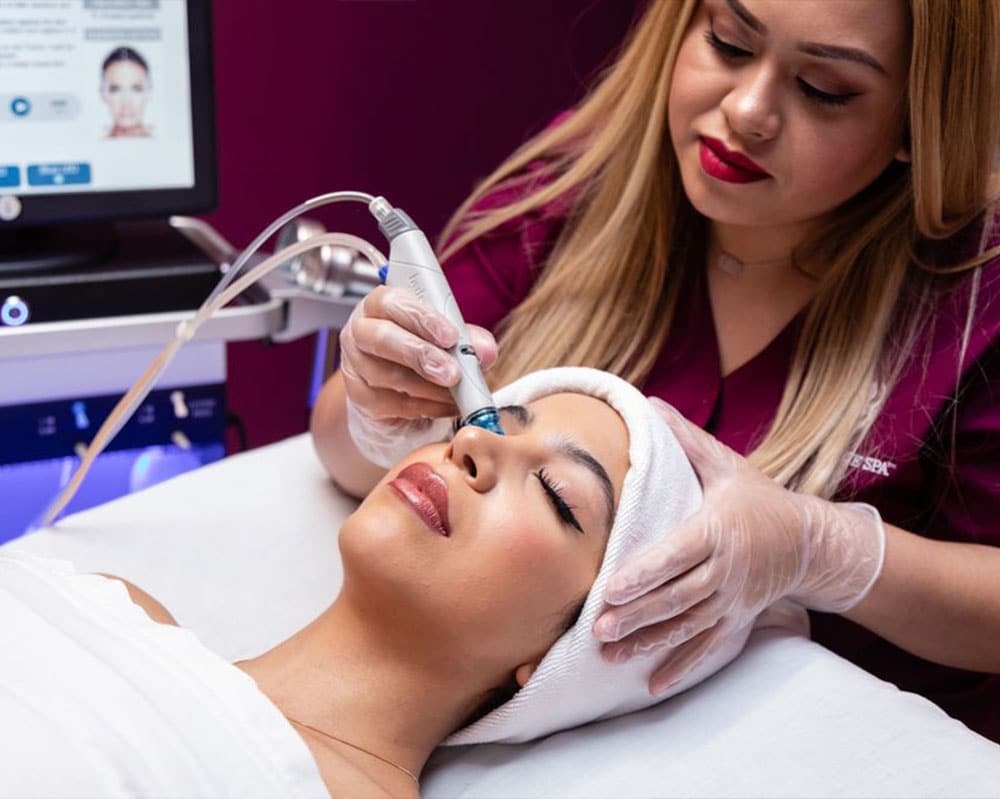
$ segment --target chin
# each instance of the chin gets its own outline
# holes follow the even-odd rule
[[[400,549],[401,531],[392,514],[387,512],[374,501],[373,492],[362,503],[341,525],[338,535],[338,546],[346,569],[349,562],[357,562],[362,566],[369,561],[376,561],[394,548]]]
[[[367,597],[384,596],[396,604],[402,601],[412,602],[410,594],[422,587],[425,591],[428,575],[433,573],[434,564],[428,563],[427,552],[418,546],[417,532],[390,506],[386,507],[386,497],[380,493],[387,490],[377,488],[365,500],[359,508],[344,521],[339,530],[338,543],[342,563],[345,586],[349,585]]]
[[[768,213],[760,213],[757,202],[748,204],[744,196],[730,193],[733,188],[742,191],[754,191],[751,184],[729,187],[724,184],[714,186],[704,182],[714,180],[699,173],[691,186],[691,181],[682,180],[684,191],[694,209],[704,217],[716,223],[738,226],[753,227],[778,224],[777,218],[773,212],[773,204],[768,204]]]

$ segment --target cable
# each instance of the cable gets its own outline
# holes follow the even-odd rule
[[[206,300],[206,304],[212,301],[218,294],[222,292],[266,241],[284,225],[310,210],[337,202],[351,201],[360,202],[370,205],[378,198],[364,192],[346,191],[339,191],[316,196],[291,209],[274,220],[255,238],[234,263]],[[377,262],[376,266],[383,262]]]
[[[195,314],[178,325],[176,333],[136,382],[119,401],[94,436],[71,479],[28,530],[50,525],[72,499],[97,456],[101,453],[128,420],[176,355],[181,346],[194,337],[199,326],[219,309],[265,275],[282,264],[312,249],[333,244],[342,244],[360,250],[375,266],[388,262],[380,251],[364,239],[346,233],[327,233],[295,243],[272,255],[238,278],[237,274],[262,245],[276,230],[302,213],[325,204],[348,200],[372,203],[377,199],[362,192],[335,192],[310,199],[278,218],[262,232],[240,256]]]

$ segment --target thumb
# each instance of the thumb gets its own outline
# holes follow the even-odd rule
[[[684,417],[681,413],[658,397],[648,397],[650,402],[669,427],[687,456],[704,488],[707,483],[731,474],[740,459],[738,455],[711,435]]]
[[[480,361],[481,369],[486,370],[491,367],[497,359],[498,353],[498,346],[496,341],[492,334],[485,328],[475,325],[468,324],[467,326],[472,344]]]

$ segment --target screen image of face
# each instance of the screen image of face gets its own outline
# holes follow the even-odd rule
[[[111,62],[104,71],[101,94],[104,101],[107,105],[112,119],[112,127],[108,137],[150,136],[151,132],[144,123],[144,117],[150,97],[151,88],[149,74],[146,67],[134,60],[122,59]]]

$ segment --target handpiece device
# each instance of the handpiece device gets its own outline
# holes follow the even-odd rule
[[[380,196],[370,204],[369,209],[378,221],[379,228],[390,244],[389,262],[383,272],[386,285],[405,289],[446,318],[455,326],[459,334],[458,342],[450,351],[457,361],[461,372],[460,382],[451,390],[459,411],[459,426],[472,425],[503,435],[494,401],[482,373],[478,357],[472,345],[468,330],[442,269],[427,238],[405,212],[392,206]]]
[[[389,285],[404,287],[447,318],[459,330],[459,340],[451,352],[458,362],[463,377],[451,390],[460,413],[459,426],[472,425],[503,435],[495,405],[485,381],[466,326],[433,250],[423,233],[405,213],[391,206],[384,198],[357,191],[337,191],[311,198],[272,221],[231,264],[228,249],[222,278],[199,309],[178,325],[175,335],[121,399],[101,425],[83,454],[79,466],[31,529],[51,524],[72,499],[94,461],[142,402],[180,348],[194,337],[201,325],[217,311],[271,271],[311,250],[326,246],[344,246],[357,249],[373,266],[386,263],[386,257],[367,241],[346,233],[324,233],[290,244],[269,257],[252,262],[261,246],[283,226],[308,211],[328,204],[347,201],[364,203],[376,219],[382,232],[390,242],[390,258],[384,267]]]

